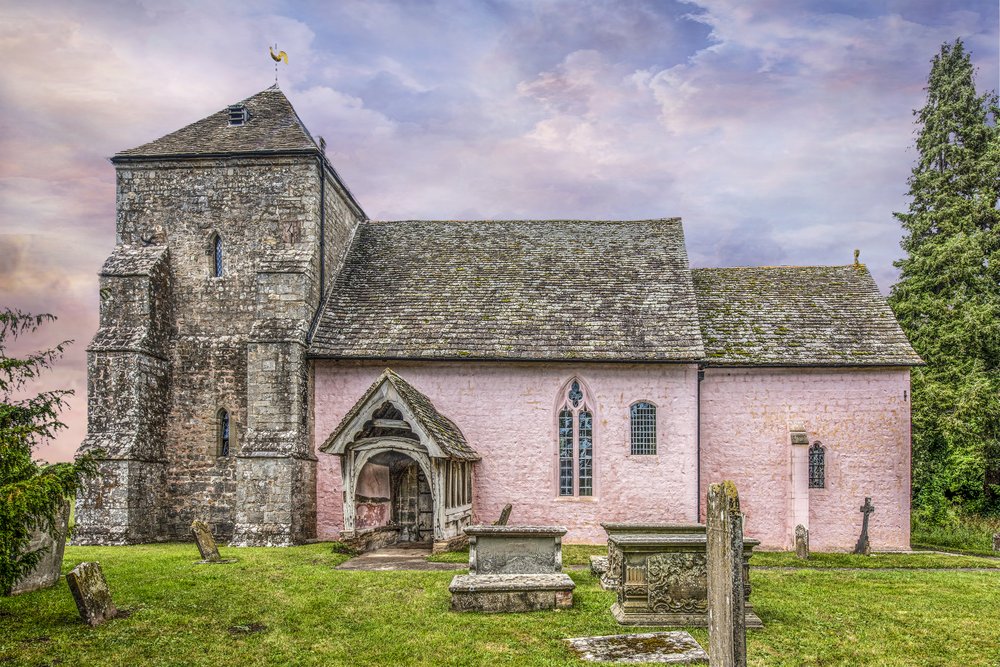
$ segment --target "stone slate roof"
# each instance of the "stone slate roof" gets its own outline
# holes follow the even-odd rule
[[[117,245],[103,265],[99,275],[112,276],[131,276],[148,275],[168,251],[167,246],[155,245],[143,246]]]
[[[419,422],[420,426],[429,434],[448,457],[463,460],[480,460],[479,456],[469,444],[456,424],[439,412],[428,397],[390,369],[386,369],[374,382],[342,419],[321,448],[325,451],[342,433],[357,416],[371,396],[386,382],[390,383]]]
[[[322,314],[310,351],[313,356],[344,358],[384,358],[691,361],[704,357],[697,312],[680,219],[625,222],[579,221],[417,221],[362,223]]]
[[[910,345],[872,277],[863,265],[849,266],[721,268],[696,269],[692,271],[697,298],[706,358],[709,362],[742,365],[795,366],[800,365],[916,365],[923,363]]]
[[[124,158],[211,155],[232,153],[283,152],[318,152],[318,147],[298,117],[290,102],[277,86],[273,86],[238,103],[246,106],[250,114],[250,120],[240,126],[230,126],[228,107],[198,121],[149,143],[116,154],[115,159]]]

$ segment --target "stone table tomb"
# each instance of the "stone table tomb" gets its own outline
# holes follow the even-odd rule
[[[612,613],[622,625],[693,627],[708,627],[707,567],[705,526],[701,525],[697,532],[617,534],[609,537],[609,543],[619,555],[618,570],[617,601],[612,607]],[[744,540],[744,552],[745,610],[747,627],[763,627],[763,623],[754,612],[749,600],[750,592],[748,570],[748,562],[753,549],[759,542],[755,540]]]
[[[449,587],[452,597],[452,609],[456,611],[517,612],[571,607],[574,584],[571,578],[562,571],[561,539],[567,528],[547,526],[474,526],[464,529],[470,543],[469,562],[469,574],[455,576]]]

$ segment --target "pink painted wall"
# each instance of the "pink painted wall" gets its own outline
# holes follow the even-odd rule
[[[475,467],[474,518],[477,522],[493,522],[507,502],[513,503],[512,524],[564,524],[569,530],[565,542],[600,543],[606,540],[600,521],[693,521],[697,515],[696,392],[695,365],[441,362],[392,362],[390,367],[432,400],[440,412],[454,421],[483,459]],[[317,449],[385,367],[386,363],[316,361],[314,387],[314,437],[318,460],[318,534],[321,539],[336,539],[342,526],[342,495],[339,459]],[[582,380],[595,408],[594,443],[594,496],[585,498],[558,497],[556,411],[563,387],[574,375]],[[658,453],[653,456],[632,456],[629,452],[629,406],[640,399],[657,404]]]
[[[790,428],[804,425],[811,443],[819,439],[826,448],[826,489],[809,489],[810,548],[817,551],[852,550],[860,532],[862,516],[859,510],[865,496],[871,496],[876,509],[869,522],[872,549],[909,549],[910,445],[909,371],[905,369],[707,369],[702,386],[702,485],[730,478],[737,484],[746,518],[745,531],[762,541],[762,548],[785,549],[794,547],[794,522],[791,518],[791,459]]]

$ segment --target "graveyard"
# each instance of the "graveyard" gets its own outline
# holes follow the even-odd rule
[[[450,610],[449,582],[464,570],[372,572],[333,569],[350,558],[336,542],[277,549],[220,547],[222,559],[238,559],[230,564],[195,564],[201,557],[193,542],[121,547],[66,547],[63,574],[85,561],[99,561],[118,609],[128,613],[92,629],[81,621],[65,578],[54,587],[0,600],[0,665],[127,665],[160,664],[211,665],[353,664],[536,665],[581,664],[565,644],[565,638],[652,631],[658,628],[622,628],[609,612],[616,594],[603,590],[589,569],[590,556],[606,554],[606,545],[565,545],[562,568],[574,581],[573,608],[525,613],[459,613]],[[995,611],[1000,605],[1000,559],[914,553],[864,556],[813,553],[808,561],[797,559],[794,552],[754,552],[751,571],[753,607],[766,627],[747,631],[748,665],[925,665],[940,664],[995,665],[1000,657],[1000,632]],[[467,552],[440,555],[433,560],[468,563]],[[706,650],[709,645],[706,629],[688,629]]]

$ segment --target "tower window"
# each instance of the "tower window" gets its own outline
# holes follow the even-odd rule
[[[247,109],[244,105],[232,105],[228,107],[229,119],[229,126],[243,126],[249,119],[249,113]]]
[[[222,408],[218,413],[217,418],[217,455],[221,457],[228,457],[230,453],[231,432],[230,417],[229,412]]]
[[[213,246],[213,256],[212,273],[213,277],[222,277],[223,273],[223,247],[221,237],[215,234],[212,246]]]

